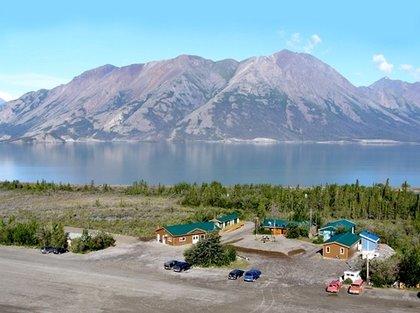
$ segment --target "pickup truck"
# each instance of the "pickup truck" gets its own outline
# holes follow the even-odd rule
[[[359,279],[357,280],[351,284],[348,290],[348,293],[353,294],[359,295],[360,294],[363,292],[365,284],[363,280],[361,279]]]
[[[245,271],[244,277],[244,281],[249,282],[253,282],[259,278],[261,274],[261,271],[257,269],[252,269],[246,272]]]
[[[339,293],[340,290],[342,286],[342,282],[339,280],[334,280],[329,283],[330,284],[326,287],[326,291],[330,293]]]

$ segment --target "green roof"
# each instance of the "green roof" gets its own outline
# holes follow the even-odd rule
[[[223,223],[225,222],[234,220],[238,218],[238,214],[235,212],[233,213],[221,216],[215,219],[215,220],[220,222]]]
[[[275,219],[269,218],[263,220],[262,227],[277,228],[285,228],[288,224],[289,223],[287,220],[279,219]]]
[[[183,224],[164,226],[162,227],[167,230],[171,235],[176,236],[183,236],[193,232],[196,230],[201,230],[205,232],[211,232],[217,229],[217,226],[212,222],[197,222],[195,223]]]
[[[340,219],[340,220],[333,221],[328,223],[318,230],[321,231],[329,229],[332,230],[336,230],[339,228],[344,228],[346,232],[347,231],[351,231],[352,228],[356,226],[356,224],[348,220],[344,219]]]
[[[354,246],[353,245],[360,240],[360,238],[358,235],[348,232],[346,233],[338,234],[333,236],[324,243],[324,244],[329,243],[335,243],[348,247]]]

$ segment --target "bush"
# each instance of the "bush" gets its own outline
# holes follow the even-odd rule
[[[1,220],[0,227],[0,244],[11,245],[36,246],[37,246],[39,242],[37,236],[39,226],[35,221],[25,222],[16,223],[14,219],[10,219],[7,223]]]
[[[312,242],[315,244],[323,244],[324,242],[323,237],[321,236],[319,236],[315,238]]]
[[[304,237],[308,237],[308,229],[304,227],[300,226],[297,226],[293,225],[287,229],[286,236],[288,238],[295,238]]]
[[[385,260],[375,260],[370,261],[369,265],[370,275],[370,282],[376,287],[381,287],[390,286],[397,280],[399,268],[399,258],[395,256]],[[366,262],[364,262],[361,272],[361,277],[366,281]]]
[[[399,278],[401,282],[402,282],[409,287],[414,287],[420,284],[420,246],[418,245],[405,252],[400,264]]]
[[[196,265],[204,267],[217,266],[222,266],[227,265],[236,260],[236,251],[232,246],[228,246],[224,247],[220,242],[220,237],[217,233],[213,233],[203,240],[199,242],[195,245],[184,251],[184,256],[186,261],[192,265]]]
[[[344,284],[348,284],[348,285],[353,283],[353,282],[350,278],[346,278],[348,279],[344,280],[343,284],[344,282]]]
[[[110,235],[104,232],[99,233],[92,237],[85,228],[81,237],[74,239],[71,244],[70,250],[75,253],[85,253],[104,249],[114,245],[116,240]]]

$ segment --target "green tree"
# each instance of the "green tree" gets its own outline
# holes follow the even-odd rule
[[[400,264],[399,277],[400,281],[410,287],[416,287],[420,282],[420,244],[407,251],[404,254]]]
[[[236,252],[232,246],[224,247],[220,242],[220,237],[217,233],[213,233],[203,240],[194,245],[185,251],[184,254],[185,260],[192,265],[196,265],[205,267],[216,266],[221,266],[228,265],[236,259]]]
[[[373,259],[369,264],[370,280],[375,287],[379,287],[390,286],[396,281],[398,277],[399,267],[399,258],[395,256],[385,260],[381,260]],[[364,261],[361,272],[361,277],[366,281],[366,266],[368,265]]]
[[[68,248],[67,247],[67,234],[65,233],[63,225],[59,224],[52,224],[51,229],[51,246],[56,247]]]

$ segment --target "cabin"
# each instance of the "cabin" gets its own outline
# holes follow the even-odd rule
[[[238,224],[240,221],[237,213],[233,213],[225,215],[216,218],[212,220],[220,229],[224,229],[236,224]]]
[[[377,252],[379,244],[380,237],[377,235],[373,233],[366,230],[363,230],[359,235],[361,239],[362,253],[362,258],[365,258],[367,255],[374,256],[375,252]]]
[[[269,218],[265,219],[264,219],[261,225],[261,227],[265,229],[270,231],[272,235],[284,235],[287,231],[287,227],[289,223],[288,221],[282,219],[278,219]]]
[[[319,229],[318,234],[323,237],[323,240],[326,241],[336,234],[338,230],[342,230],[342,232],[349,232],[353,234],[355,233],[355,228],[356,224],[346,219],[341,219],[339,220],[333,221],[328,223],[321,228]]]
[[[357,251],[360,240],[359,236],[350,232],[346,233],[336,234],[323,243],[323,257],[326,258],[346,260],[352,257]]]
[[[207,237],[207,235],[220,229],[212,222],[195,222],[197,223],[180,224],[176,225],[164,226],[156,229],[156,238],[157,242],[175,246],[190,244],[195,244]]]

